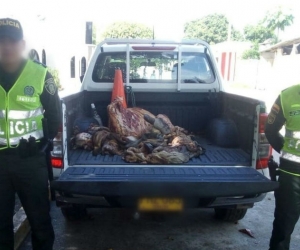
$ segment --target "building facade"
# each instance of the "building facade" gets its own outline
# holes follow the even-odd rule
[[[260,63],[261,73],[259,79],[260,85],[264,85],[266,89],[275,89],[279,91],[288,87],[292,85],[300,83],[300,72],[299,68],[300,62],[300,37],[293,39],[284,41],[268,47],[261,48],[260,54],[261,56]]]
[[[92,23],[74,19],[72,21],[63,21],[59,18],[54,17],[50,18],[46,17],[36,17],[34,24],[26,25],[31,21],[28,19],[24,20],[23,24],[26,42],[27,42],[27,55],[31,58],[42,62],[50,68],[58,71],[61,85],[63,89],[61,92],[63,95],[78,91],[81,85],[80,76],[84,75],[90,59],[94,51],[95,45],[86,42],[92,42],[92,37],[87,39],[87,34],[92,36],[92,27]]]

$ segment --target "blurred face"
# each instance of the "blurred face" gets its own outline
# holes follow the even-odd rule
[[[18,64],[22,59],[23,52],[25,48],[25,44],[24,40],[17,41],[9,38],[0,38],[0,63],[3,65],[12,66]]]

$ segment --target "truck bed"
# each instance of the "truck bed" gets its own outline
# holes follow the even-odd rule
[[[206,149],[206,153],[197,158],[193,158],[185,165],[199,165],[214,166],[218,165],[235,166],[237,165],[242,166],[247,166],[251,165],[251,158],[249,154],[248,154],[240,148],[224,148],[213,145],[207,140],[203,138],[195,138],[201,146]],[[122,156],[114,155],[116,156],[103,155],[93,156],[91,152],[84,150],[72,150],[69,157],[70,161],[69,162],[71,166],[78,165],[124,165],[128,164],[122,158]]]
[[[135,99],[138,106],[147,110],[154,114],[162,113],[168,116],[173,124],[180,126],[195,134],[201,134],[196,139],[200,145],[206,149],[206,154],[199,157],[191,159],[186,165],[219,166],[251,166],[252,162],[253,138],[254,128],[256,113],[257,100],[247,98],[224,93],[216,93],[212,94],[206,93],[149,93],[139,92],[135,94]],[[89,92],[85,91],[78,94],[64,98],[63,102],[66,106],[67,114],[67,140],[69,143],[73,133],[72,125],[76,117],[81,113],[87,116],[91,114],[90,104],[95,103],[98,112],[102,119],[104,126],[108,124],[107,106],[111,101],[111,92]],[[231,119],[236,123],[239,134],[239,148],[225,148],[211,144],[206,134],[206,130],[210,120],[217,117],[221,117]],[[95,157],[91,152],[83,150],[74,150],[68,144],[68,160],[69,166],[98,165],[126,165],[127,163],[119,156],[99,155]]]

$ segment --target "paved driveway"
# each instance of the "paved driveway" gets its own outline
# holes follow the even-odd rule
[[[191,210],[184,214],[180,215],[153,216],[147,215],[143,215],[137,220],[133,219],[132,212],[119,209],[93,209],[89,211],[90,217],[82,221],[74,222],[66,222],[58,209],[54,206],[52,210],[53,222],[56,234],[55,250],[182,250],[264,250],[268,250],[268,243],[271,232],[272,226],[274,203],[274,197],[271,192],[264,201],[257,204],[254,208],[249,210],[245,218],[237,224],[231,223],[223,223],[215,220],[213,216],[213,210],[207,209]],[[300,243],[300,227],[298,224],[293,236],[291,250],[298,250]],[[252,238],[237,231],[245,228],[251,229],[256,237]],[[31,250],[29,237],[19,250]]]

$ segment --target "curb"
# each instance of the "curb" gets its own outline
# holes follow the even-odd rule
[[[13,219],[14,229],[14,248],[15,250],[19,248],[21,244],[24,240],[28,234],[30,230],[30,226],[25,213],[24,209],[21,207],[18,212],[14,215]]]

